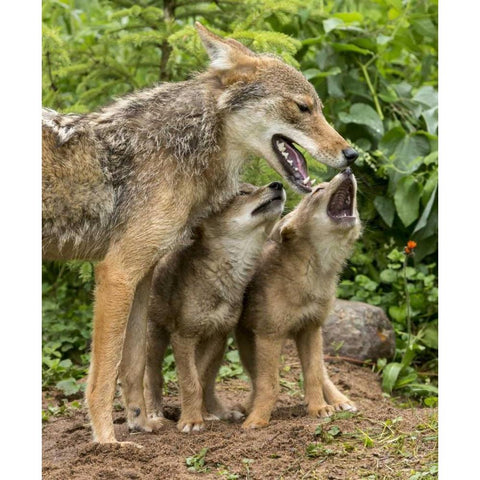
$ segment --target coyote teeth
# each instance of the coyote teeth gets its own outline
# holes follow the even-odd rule
[[[308,176],[303,180],[303,184],[305,185],[310,181],[310,177]]]
[[[312,186],[316,183],[317,179],[314,178],[311,183],[312,185]]]
[[[292,167],[293,165],[293,161],[289,159],[287,159],[287,163],[289,163]]]
[[[284,142],[279,142],[281,141],[277,142],[277,146],[279,150],[283,153],[285,150],[285,146]]]

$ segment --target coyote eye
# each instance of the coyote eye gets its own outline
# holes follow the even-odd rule
[[[301,112],[306,112],[310,113],[310,108],[305,104],[296,102],[296,103],[298,107]]]
[[[239,190],[239,195],[249,195],[251,192],[246,191],[242,190],[240,192]]]

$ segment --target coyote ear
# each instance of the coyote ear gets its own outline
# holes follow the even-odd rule
[[[277,223],[270,235],[271,239],[278,243],[282,243],[294,237],[295,233],[295,228],[292,224],[292,221],[288,222],[284,220],[287,217],[284,217],[281,221]]]
[[[211,62],[210,66],[217,70],[229,70],[240,61],[241,57],[248,56],[254,56],[255,54],[250,50],[239,42],[233,39],[225,39],[213,33],[196,21],[195,26],[200,37],[210,58]]]

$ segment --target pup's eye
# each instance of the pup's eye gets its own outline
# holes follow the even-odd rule
[[[298,107],[301,112],[306,112],[310,113],[310,109],[308,105],[301,103],[296,102],[296,103]]]

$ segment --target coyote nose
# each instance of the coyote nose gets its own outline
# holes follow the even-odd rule
[[[358,152],[352,148],[348,148],[343,150],[342,151],[342,152],[346,160],[348,165],[352,164],[358,157]]]
[[[271,182],[273,183],[269,184],[269,188],[270,188],[274,190],[282,190],[283,188],[283,184],[279,182]]]
[[[352,169],[351,171],[350,167],[347,167],[343,172],[344,174],[349,176],[352,175]]]

